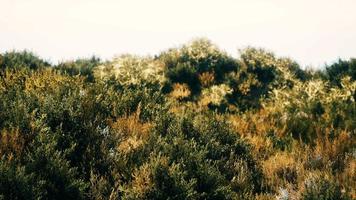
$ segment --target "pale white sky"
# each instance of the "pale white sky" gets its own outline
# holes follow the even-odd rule
[[[0,53],[14,49],[30,49],[42,57],[55,62],[59,60],[90,56],[94,54],[106,59],[122,53],[130,53],[144,55],[148,54],[153,55],[168,48],[177,46],[197,37],[207,37],[230,54],[236,57],[238,53],[237,49],[243,48],[249,45],[266,48],[281,56],[288,56],[296,60],[303,66],[312,65],[318,67],[323,66],[325,62],[331,62],[340,57],[345,58],[356,57],[356,0],[0,0]]]

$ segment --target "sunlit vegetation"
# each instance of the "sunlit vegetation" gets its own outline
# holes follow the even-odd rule
[[[281,58],[266,50],[249,47],[240,51],[238,57],[231,56],[206,39],[199,39],[150,57],[122,55],[106,62],[96,57],[73,60],[53,65],[30,52],[8,52],[0,55],[0,199],[244,199],[317,200],[356,199],[356,59],[340,60],[320,70],[304,70],[294,61],[289,58]]]

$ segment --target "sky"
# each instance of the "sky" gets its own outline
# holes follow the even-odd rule
[[[96,55],[104,59],[109,59],[120,54],[127,53],[142,55],[155,55],[171,47],[177,47],[196,38],[202,37],[207,38],[234,57],[238,57],[238,49],[242,49],[248,46],[259,47],[272,51],[279,56],[289,57],[297,61],[303,68],[310,67],[320,68],[335,61],[339,58],[346,59],[356,56],[356,0],[0,0],[0,52],[27,49],[48,60],[54,62]]]

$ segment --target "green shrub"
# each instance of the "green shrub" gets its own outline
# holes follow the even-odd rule
[[[206,39],[198,39],[193,41],[188,44],[184,45],[180,48],[175,49],[171,49],[167,51],[160,54],[157,59],[163,62],[166,68],[166,75],[168,83],[186,83],[190,88],[193,92],[193,96],[199,94],[201,89],[201,84],[199,81],[199,75],[205,72],[209,72],[214,74],[214,83],[219,84],[223,83],[226,74],[235,70],[238,68],[237,62],[233,58],[229,56],[224,52],[218,49],[218,47]]]
[[[27,68],[33,70],[35,70],[50,66],[48,62],[43,60],[33,53],[25,50],[26,51],[21,51],[19,52],[15,51],[5,52],[4,54],[0,55],[0,68],[1,70],[10,69],[16,69]]]
[[[25,169],[25,168],[20,166],[16,163],[7,161],[6,160],[5,158],[1,158],[0,163],[0,199],[20,199],[18,200],[32,199],[33,197],[33,191],[31,187],[31,182],[33,177],[29,174],[26,174]]]
[[[337,86],[341,86],[341,79],[346,76],[349,76],[353,79],[351,80],[356,80],[356,59],[353,58],[348,61],[339,59],[338,61],[326,67],[325,71],[327,80],[331,82],[333,84]]]
[[[93,69],[97,66],[101,64],[101,62],[100,58],[93,56],[91,58],[77,59],[73,61],[62,62],[55,66],[55,68],[63,73],[73,76],[80,75],[86,77],[86,80],[92,82],[94,81],[94,74]]]
[[[167,116],[160,119],[153,131],[146,147],[151,159],[146,162],[150,186],[146,192],[149,197],[164,199],[168,198],[179,199],[195,198],[200,199],[231,199],[251,193],[261,191],[261,186],[262,176],[260,170],[252,157],[249,153],[249,146],[234,133],[231,133],[226,124],[221,121],[215,119],[214,116],[205,115],[194,117],[173,117]],[[125,192],[125,196],[132,196],[138,195],[134,188],[129,187]],[[156,159],[160,160],[158,166]]]
[[[33,178],[32,182],[33,192],[33,198],[36,199],[40,198],[49,199],[83,199],[85,195],[84,192],[87,186],[84,181],[79,178],[76,168],[71,167],[70,162],[66,160],[65,156],[66,152],[56,150],[58,140],[50,133],[43,132],[37,136],[29,153],[28,153],[25,165],[27,173],[32,174]]]

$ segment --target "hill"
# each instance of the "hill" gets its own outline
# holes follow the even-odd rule
[[[356,199],[356,102],[356,59],[340,60],[322,70],[304,70],[292,59],[279,57],[263,49],[249,47],[240,51],[240,58],[233,58],[206,39],[197,39],[179,47],[170,49],[152,57],[143,57],[132,55],[122,55],[109,61],[103,61],[97,57],[77,59],[53,65],[30,52],[7,52],[0,55],[0,199],[260,199],[326,199]]]

